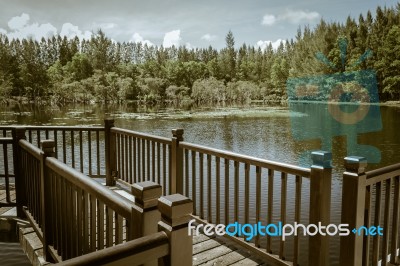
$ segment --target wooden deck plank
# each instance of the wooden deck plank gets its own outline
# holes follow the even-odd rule
[[[209,250],[216,247],[221,246],[221,243],[212,239],[206,241],[193,245],[193,255]]]
[[[239,253],[235,251],[233,251],[228,253],[227,253],[217,258],[210,260],[205,263],[198,265],[201,266],[214,266],[216,265],[221,266],[230,265],[246,258],[246,257]]]
[[[214,236],[210,237],[203,234],[198,234],[200,235],[193,235],[193,245],[209,240],[213,238],[214,238]]]
[[[219,246],[201,253],[197,254],[193,256],[193,265],[215,265],[212,263],[215,263],[223,261],[227,261],[229,257],[223,257],[228,254],[233,254],[233,257],[237,256],[235,257],[245,258],[245,257],[236,252],[227,246],[222,245],[220,246]],[[238,259],[236,260],[231,261],[231,263],[237,261]]]
[[[257,266],[262,264],[262,261],[261,263],[254,259],[250,258],[247,258],[243,259],[239,261],[229,265],[233,266]]]

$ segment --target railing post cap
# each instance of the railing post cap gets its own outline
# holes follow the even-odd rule
[[[367,166],[367,161],[365,157],[353,156],[349,156],[344,158],[344,165],[347,172],[350,172],[360,174],[364,173]]]
[[[332,154],[331,152],[325,151],[313,151],[311,154],[312,162],[313,166],[318,166],[327,168],[331,168]]]
[[[55,141],[50,139],[46,140],[41,140],[40,143],[42,148],[45,149],[43,148],[48,148],[55,147]]]
[[[55,154],[55,141],[50,139],[46,140],[44,140],[40,141],[40,144],[41,148],[46,156],[53,157]]]
[[[168,224],[173,227],[179,225],[187,223],[190,219],[190,215],[193,210],[193,201],[188,198],[180,194],[174,194],[170,195],[161,197],[158,201],[158,208],[161,213],[164,222]]]
[[[15,130],[16,138],[20,139],[25,138],[25,136],[26,128],[22,126],[18,126],[14,128],[16,129]]]
[[[179,140],[182,141],[183,139],[184,129],[180,128],[176,128],[178,129],[172,129],[173,138],[174,137],[175,137]]]
[[[136,183],[131,186],[131,191],[135,198],[135,203],[139,204],[142,208],[146,209],[147,208],[151,208],[157,206],[158,202],[158,198],[161,197],[162,193],[162,189],[161,185],[151,181],[143,181],[145,182]]]
[[[110,117],[104,119],[105,125],[114,125],[115,120],[113,119],[115,118],[108,118]]]

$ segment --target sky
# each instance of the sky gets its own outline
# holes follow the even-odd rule
[[[115,0],[111,1],[103,0],[20,0],[6,1],[2,0],[0,4],[0,33],[5,34],[11,38],[24,38],[28,37],[39,39],[57,34],[71,38],[77,36],[81,38],[88,38],[100,29],[104,31],[108,37],[116,41],[124,42],[143,42],[149,45],[161,45],[168,47],[175,45],[184,45],[190,48],[199,48],[211,46],[221,50],[225,45],[225,37],[230,29],[233,33],[237,47],[244,43],[265,48],[270,42],[275,47],[283,40],[295,38],[298,28],[307,25],[312,28],[316,26],[322,17],[327,22],[345,22],[349,15],[357,19],[360,13],[365,15],[369,9],[374,15],[377,5],[391,7],[395,6],[399,1],[387,0],[309,0],[302,1],[282,0],[213,0],[194,1],[186,0]]]

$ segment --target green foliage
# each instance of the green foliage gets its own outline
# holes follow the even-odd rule
[[[196,80],[193,85],[191,97],[199,104],[204,103],[213,103],[222,102],[226,100],[226,88],[223,82],[212,77],[206,79],[200,80]]]
[[[380,99],[400,99],[400,4],[395,8],[377,8],[375,17],[369,12],[356,18],[348,17],[343,25],[336,22],[328,23],[323,20],[313,29],[306,27],[299,29],[295,39],[282,42],[277,49],[273,49],[271,43],[264,49],[244,44],[236,48],[234,35],[230,30],[225,37],[226,46],[219,51],[211,47],[190,49],[184,46],[164,48],[145,44],[128,42],[120,43],[112,41],[100,30],[88,40],[70,39],[60,36],[56,36],[38,41],[30,39],[10,40],[4,35],[0,34],[0,99],[5,100],[15,96],[25,97],[32,101],[40,100],[55,103],[82,102],[119,102],[127,100],[135,100],[145,103],[158,104],[166,101],[174,104],[213,103],[225,101],[245,103],[254,100],[262,100],[268,102],[280,102],[286,100],[286,79],[296,77],[310,77],[341,72],[371,69],[376,71]],[[348,41],[346,58],[344,60],[337,41],[344,38]],[[373,55],[364,61],[360,59],[367,50],[371,50]]]

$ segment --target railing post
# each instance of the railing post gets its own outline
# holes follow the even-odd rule
[[[322,226],[326,226],[330,223],[331,197],[331,186],[332,170],[331,163],[332,155],[330,152],[322,151],[312,152],[312,157],[313,165],[311,166],[310,183],[310,205],[309,222],[318,226],[320,222]],[[316,265],[320,266],[329,265],[329,237],[318,234],[314,236],[309,236],[309,265]]]
[[[19,145],[19,141],[22,139],[26,139],[25,133],[26,129],[23,127],[17,127],[12,129],[13,145],[13,160],[14,168],[16,197],[17,211],[17,217],[24,217],[25,215],[23,211],[23,206],[26,206],[25,187],[25,180],[22,179],[21,172],[21,151]]]
[[[54,261],[51,255],[49,246],[53,244],[52,233],[53,229],[51,208],[51,204],[54,200],[51,195],[51,183],[47,172],[45,163],[47,157],[55,157],[55,142],[52,140],[44,140],[40,142],[43,153],[41,155],[41,167],[41,191],[40,196],[41,216],[42,224],[40,225],[42,230],[43,236],[43,254],[46,261],[50,262],[54,262]]]
[[[132,228],[133,226],[132,235],[133,239],[145,236],[158,232],[158,223],[161,219],[161,215],[158,209],[157,210],[158,200],[162,194],[162,186],[154,182],[148,181],[144,181],[146,182],[137,183],[131,186],[131,191],[135,198],[135,206],[132,211]],[[158,265],[158,260],[153,260],[155,261],[150,261],[144,264],[144,266],[154,266]]]
[[[170,194],[181,193],[179,194],[184,194],[183,191],[183,152],[179,145],[179,141],[183,141],[183,137],[184,129],[172,129],[172,135],[173,133],[171,148],[171,165],[170,188]]]
[[[115,135],[111,133],[111,128],[114,127],[114,119],[110,118],[106,118],[104,121],[105,125],[105,149],[106,171],[106,184],[107,186],[111,186],[115,185],[115,181],[114,177],[116,176],[116,158]]]
[[[192,265],[192,235],[188,235],[188,223],[191,218],[190,214],[193,212],[193,202],[188,198],[179,194],[170,195],[161,197],[158,202],[158,209],[160,210],[162,219],[159,223],[159,230],[167,233],[170,243],[170,254],[166,259],[165,257],[164,265],[178,266],[181,265]]]
[[[145,181],[132,185],[131,191],[135,198],[135,203],[136,207],[133,212],[134,217],[133,218],[134,223],[133,234],[133,239],[134,239],[154,233],[158,232],[158,222],[160,221],[161,215],[157,208],[158,200],[162,194],[162,189],[161,185],[151,181]]]
[[[349,224],[349,231],[364,225],[365,198],[366,192],[366,180],[365,169],[367,165],[367,160],[363,157],[352,156],[344,158],[345,169],[346,169],[343,175],[342,198],[342,205],[341,224]],[[359,235],[351,233],[347,236],[341,236],[340,241],[340,265],[350,265],[348,266],[362,265],[363,255],[363,235]]]

